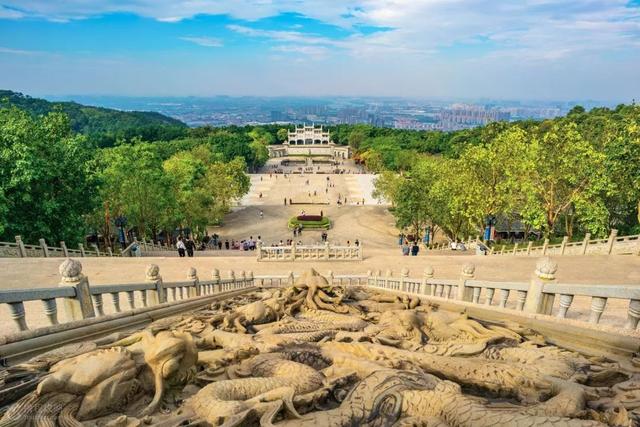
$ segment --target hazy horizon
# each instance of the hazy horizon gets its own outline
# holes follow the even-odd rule
[[[111,96],[156,97],[212,96],[301,97],[394,97],[410,99],[440,98],[550,101],[591,100],[628,103],[640,97],[640,0],[527,0],[518,3],[484,0],[323,0],[311,1],[289,0],[206,0],[195,2],[184,0],[51,1],[45,0],[3,0],[0,4],[0,86],[34,96]]]
[[[209,100],[218,98],[241,99],[251,99],[282,100],[286,99],[299,100],[337,100],[358,99],[381,100],[387,101],[396,100],[415,102],[438,102],[449,103],[453,102],[468,103],[489,103],[494,101],[508,103],[546,103],[601,103],[605,105],[615,105],[621,103],[630,104],[634,99],[563,99],[551,98],[547,99],[523,98],[479,97],[478,98],[449,96],[405,96],[383,95],[348,95],[344,94],[314,95],[230,95],[222,94],[202,95],[180,94],[165,95],[159,94],[140,95],[99,93],[76,93],[62,94],[40,93],[36,94],[22,92],[18,90],[13,90],[28,96],[52,100],[60,100],[67,99],[71,101],[75,98],[97,98],[146,99],[188,99]]]

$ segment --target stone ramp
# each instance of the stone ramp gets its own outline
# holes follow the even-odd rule
[[[354,202],[359,201],[361,205],[364,198],[364,205],[388,205],[387,201],[383,199],[379,200],[374,198],[372,194],[375,188],[374,183],[377,176],[373,174],[356,174],[352,175],[344,175],[345,182],[348,188],[350,203],[352,198]]]

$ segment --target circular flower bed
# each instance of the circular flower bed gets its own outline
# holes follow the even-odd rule
[[[325,216],[321,217],[320,215],[302,215],[290,218],[287,226],[291,229],[301,225],[303,229],[323,229],[328,230],[331,226],[331,222],[329,218]]]

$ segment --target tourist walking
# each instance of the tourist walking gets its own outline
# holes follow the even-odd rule
[[[419,247],[416,241],[412,243],[411,252],[411,256],[417,256],[417,255],[419,251]]]
[[[225,241],[225,249],[228,250],[229,250],[230,246],[229,241],[227,238]]]
[[[259,213],[260,218],[263,219],[264,217],[264,215],[263,210],[260,210]]]
[[[193,257],[194,255],[194,251],[196,246],[193,240],[189,237],[187,237],[187,239],[185,243],[186,250],[188,257]]]
[[[403,242],[402,247],[402,255],[404,256],[408,256],[410,252],[410,250],[409,245],[405,242]]]
[[[176,245],[178,251],[179,257],[185,257],[185,254],[186,248],[184,243],[182,237],[179,237],[177,242]]]

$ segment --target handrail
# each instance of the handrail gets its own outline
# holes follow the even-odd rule
[[[57,288],[43,288],[23,290],[21,289],[12,289],[0,290],[0,303],[7,303],[7,304],[19,302],[60,298],[75,297],[75,290],[71,287],[59,287]]]
[[[512,247],[506,249],[506,245],[498,245],[493,247],[488,251],[487,255],[516,255],[520,254],[533,255],[625,255],[629,254],[640,255],[640,235],[617,236],[617,230],[612,229],[608,239],[592,239],[588,232],[582,241],[569,242],[568,237],[565,236],[562,242],[557,244],[550,244],[549,239],[545,239],[543,246],[533,246],[533,242],[518,242]],[[441,251],[450,249],[448,244],[437,244],[432,246],[428,249]],[[469,238],[465,243],[469,248],[479,241],[479,237],[474,241]],[[519,247],[519,243],[523,243],[527,246]]]
[[[164,283],[159,273],[159,268],[154,264],[147,266],[145,282],[122,284],[111,284],[91,286],[87,277],[82,274],[82,266],[78,260],[67,259],[60,266],[61,276],[60,288],[10,289],[0,291],[0,304],[7,304],[13,321],[19,331],[28,331],[24,303],[41,300],[44,308],[44,313],[50,325],[55,325],[59,323],[58,317],[57,300],[62,300],[68,322],[97,317],[105,316],[104,296],[111,297],[112,306],[116,313],[123,311],[120,302],[121,294],[125,295],[129,310],[133,310],[137,308],[158,305],[171,301],[185,300],[219,292],[243,289],[253,286],[254,280],[252,272],[242,272],[237,279],[232,270],[229,278],[221,279],[216,269],[212,279],[200,281],[194,268],[190,269],[185,280]]]

